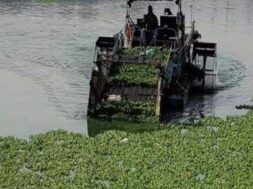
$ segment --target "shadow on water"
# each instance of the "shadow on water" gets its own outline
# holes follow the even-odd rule
[[[150,122],[145,122],[131,121],[127,121],[103,119],[96,119],[88,118],[87,125],[88,123],[88,135],[92,137],[97,135],[106,131],[112,130],[123,131],[131,133],[141,133],[155,131],[160,129],[158,123]]]

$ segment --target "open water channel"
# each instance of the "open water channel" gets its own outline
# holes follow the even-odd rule
[[[42,133],[56,129],[61,129],[86,134],[91,130],[91,125],[87,125],[86,114],[89,90],[89,83],[95,42],[98,36],[110,36],[120,30],[124,23],[124,19],[126,0],[121,0],[0,0],[0,7],[0,127],[0,136],[14,136],[26,138],[30,135]],[[190,23],[191,13],[191,5],[193,5],[193,18],[196,22],[196,27],[202,35],[202,41],[218,42],[219,90],[214,94],[193,96],[183,115],[187,117],[191,112],[200,110],[207,114],[221,117],[246,113],[245,111],[235,110],[235,106],[239,104],[250,104],[253,93],[253,63],[252,59],[253,29],[253,2],[249,0],[184,0],[184,11],[187,17],[187,23]],[[136,18],[146,13],[148,3],[136,2],[132,10],[133,17]],[[154,12],[158,15],[162,13],[165,2],[154,5]],[[173,3],[166,6],[176,7]]]

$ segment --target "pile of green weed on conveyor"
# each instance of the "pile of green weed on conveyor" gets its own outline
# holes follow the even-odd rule
[[[112,71],[109,76],[110,77],[109,81],[111,85],[130,86],[134,86],[134,85],[138,86],[151,87],[157,87],[158,77],[158,70],[153,67],[151,67],[148,65],[143,64],[139,65],[135,64],[114,64],[112,68]]]
[[[126,57],[137,57],[142,56],[146,58],[149,62],[147,62],[144,64],[129,64],[125,63],[121,64],[116,64],[118,63],[113,64],[110,74],[110,81],[112,84],[129,85],[136,85],[150,87],[156,87],[157,85],[159,71],[156,67],[158,62],[159,65],[168,63],[167,62],[169,57],[169,50],[166,48],[163,49],[155,47],[149,47],[145,48],[134,48],[124,49],[120,50],[117,54],[122,55]]]
[[[118,119],[137,120],[155,120],[155,103],[150,103],[152,102],[146,103],[142,102],[126,101],[104,101],[98,108],[96,111],[96,114],[101,116],[99,117],[108,117]]]
[[[121,188],[132,188],[136,189],[149,188],[155,189],[172,188],[222,188],[226,189],[237,188],[252,188],[253,184],[253,144],[252,140],[253,136],[253,115],[239,117],[231,117],[226,120],[210,118],[202,120],[195,124],[171,125],[166,129],[152,132],[138,133],[128,133],[120,131],[110,131],[91,138],[75,134],[69,134],[63,131],[50,132],[46,134],[35,136],[26,141],[12,138],[0,138],[0,188],[8,189],[19,188],[85,188],[89,189],[104,188],[116,189]]]
[[[153,63],[152,60],[153,59],[161,59],[162,64],[163,63],[167,63],[166,61],[168,60],[170,53],[169,49],[168,48],[158,47],[153,47],[149,46],[145,48],[135,47],[137,48],[130,48],[122,49],[117,52],[118,55],[121,55],[131,57],[136,57],[143,56],[149,58],[153,58],[151,59],[147,59],[151,62],[145,62],[148,63]]]

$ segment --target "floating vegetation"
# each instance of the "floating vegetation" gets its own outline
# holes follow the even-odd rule
[[[253,110],[253,105],[240,105],[235,107],[237,108],[235,109],[244,109]]]
[[[251,114],[241,117],[230,117],[226,120],[211,118],[201,120],[196,124],[191,123],[180,125],[171,125],[166,129],[158,131],[139,133],[130,133],[119,131],[110,131],[90,138],[77,134],[71,134],[64,131],[55,131],[44,134],[31,137],[28,141],[16,139],[9,137],[6,138],[0,137],[0,188],[100,188],[189,188],[252,188],[253,184],[253,166],[252,162],[253,154],[253,145],[252,141],[253,133],[253,115]]]

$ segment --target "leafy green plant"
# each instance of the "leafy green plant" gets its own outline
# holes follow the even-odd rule
[[[119,55],[124,55],[130,57],[138,57],[138,56],[153,57],[155,59],[162,59],[160,60],[165,61],[169,58],[170,54],[170,50],[168,48],[162,47],[153,47],[149,46],[145,48],[144,47],[128,48],[124,49],[120,49],[117,53]]]
[[[216,118],[207,118],[194,123],[190,122],[178,125],[171,125],[163,126],[161,130],[149,132],[135,133],[120,131],[109,131],[91,138],[78,134],[74,134],[63,131],[54,131],[44,134],[31,137],[28,141],[7,137],[0,137],[0,188],[10,189],[15,188],[113,188],[151,188],[155,189],[168,188],[252,188],[253,184],[253,145],[252,141],[253,131],[253,114],[251,113],[246,116],[239,117],[229,117],[225,120]]]
[[[110,117],[124,119],[147,119],[151,120],[154,119],[155,115],[155,103],[148,103],[129,101],[104,101],[98,108],[96,111],[96,115],[99,115],[103,117]]]
[[[112,66],[110,73],[110,82],[125,85],[136,85],[152,87],[156,87],[158,79],[158,75],[160,71],[158,68],[168,63],[170,54],[169,49],[165,48],[157,47],[151,47],[143,48],[137,47],[139,48],[133,48],[121,49],[117,54],[122,56],[131,57],[137,57],[136,60],[141,56],[146,57],[145,60],[148,61],[146,64],[137,64],[139,63],[133,64],[124,63],[122,64],[114,63]]]
[[[158,80],[158,70],[148,65],[127,64],[126,64],[114,64],[112,69],[114,70],[111,72],[109,81],[114,84],[117,83],[123,85],[136,85],[141,86],[156,87]]]

